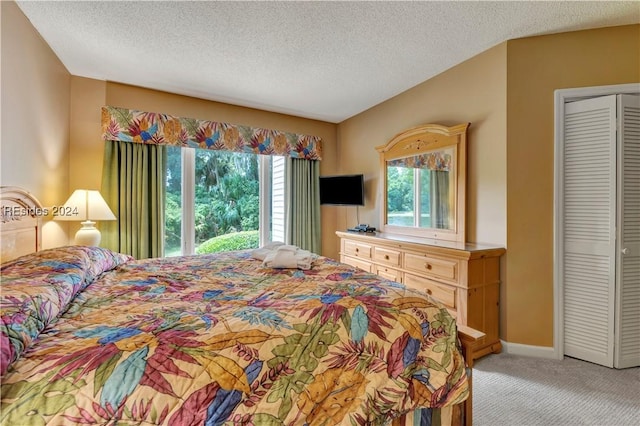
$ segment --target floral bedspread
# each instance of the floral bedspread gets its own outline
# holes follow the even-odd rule
[[[2,377],[0,423],[8,425],[81,425],[85,424],[166,425],[374,425],[387,423],[393,418],[418,407],[442,407],[462,402],[469,394],[464,362],[457,346],[455,322],[443,306],[403,286],[324,257],[316,257],[311,270],[265,268],[246,251],[137,261],[101,248],[67,247],[42,251],[2,265],[1,340]]]

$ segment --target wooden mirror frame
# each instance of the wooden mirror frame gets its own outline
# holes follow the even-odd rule
[[[466,160],[467,130],[470,122],[450,127],[434,124],[428,124],[412,128],[398,134],[386,144],[375,148],[380,154],[382,198],[381,220],[380,222],[382,231],[386,233],[415,236],[447,241],[466,242]],[[387,161],[404,158],[425,153],[430,151],[454,148],[453,158],[456,181],[453,211],[455,216],[452,229],[427,228],[406,226],[387,225]]]

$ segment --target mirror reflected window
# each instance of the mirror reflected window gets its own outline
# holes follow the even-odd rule
[[[414,226],[415,222],[414,207],[414,202],[415,186],[414,188],[415,175],[414,170],[405,167],[388,165],[387,168],[387,204],[388,208],[387,219],[388,224],[400,226]]]

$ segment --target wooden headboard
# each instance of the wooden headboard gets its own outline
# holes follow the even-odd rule
[[[0,186],[0,263],[13,259],[22,255],[41,250],[42,233],[41,228],[41,218],[47,214],[41,203],[29,192],[21,188],[8,186]]]

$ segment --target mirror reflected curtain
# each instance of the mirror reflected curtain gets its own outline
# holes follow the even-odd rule
[[[432,170],[434,171],[430,171],[431,180],[430,189],[430,194],[433,201],[431,204],[431,216],[430,225],[432,228],[443,229],[451,229],[451,214],[450,177],[449,171]]]

